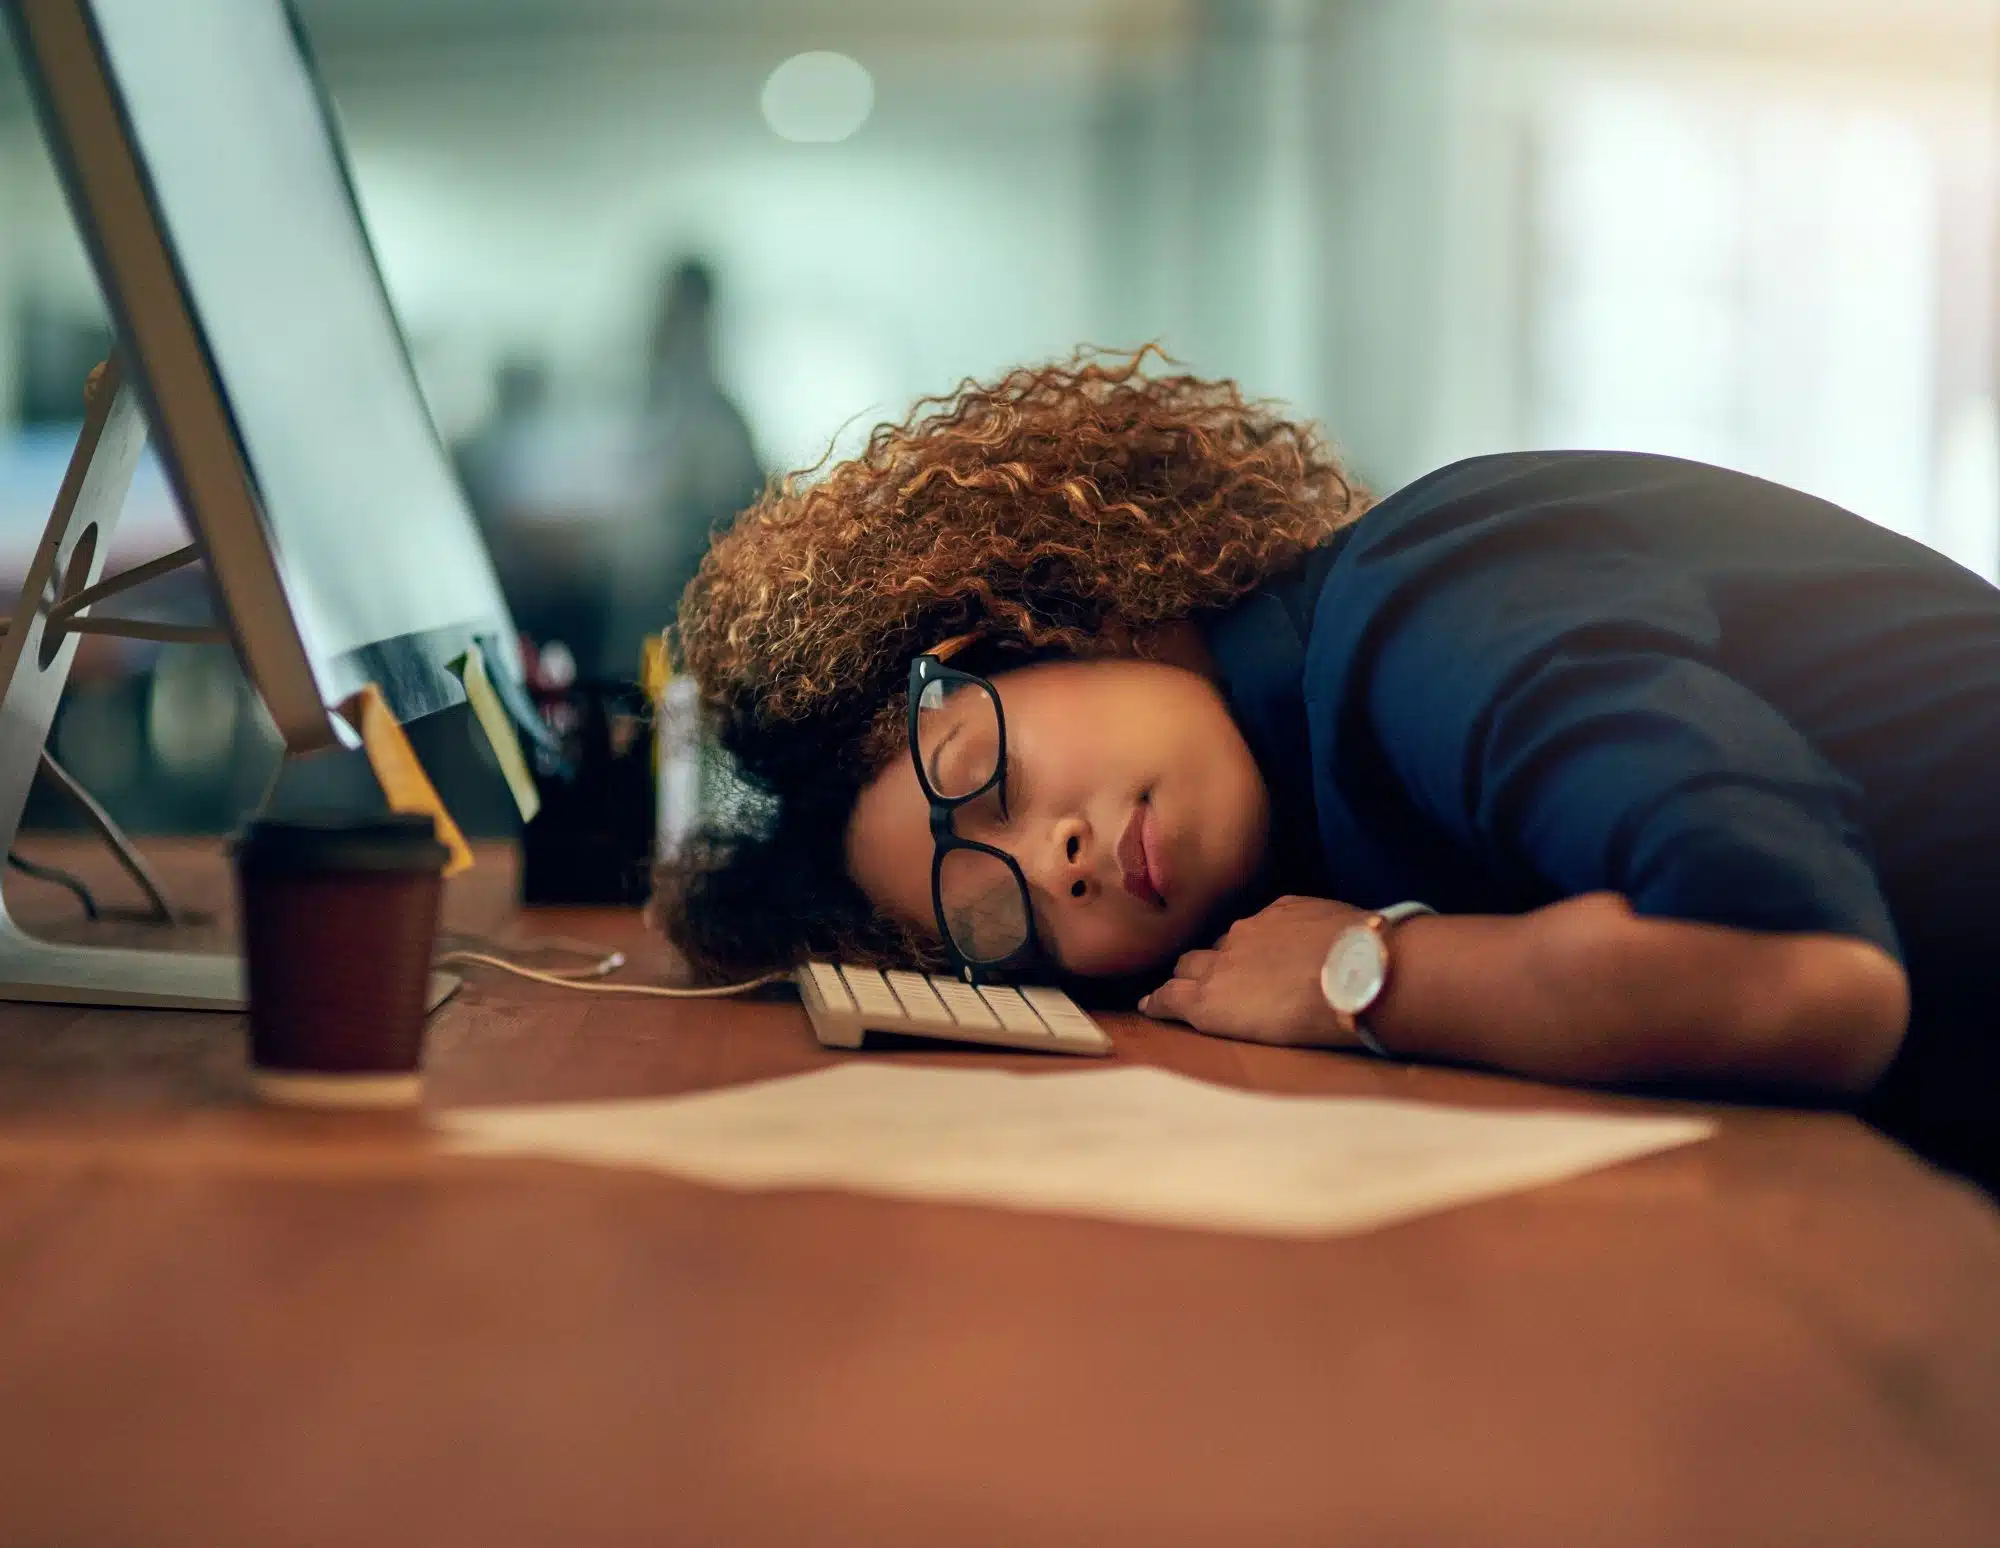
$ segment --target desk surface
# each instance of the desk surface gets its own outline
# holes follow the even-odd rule
[[[815,1192],[736,1195],[650,1175],[440,1155],[417,1123],[278,1115],[249,1104],[239,1018],[0,1005],[0,1540],[24,1544],[586,1543],[1043,1544],[1986,1544],[2000,1541],[2000,1212],[1848,1118],[1726,1109],[1714,1141],[1344,1241],[1272,1241]],[[795,1003],[680,1005],[577,996],[480,976],[433,1023],[428,1097],[436,1105],[655,1095],[721,1086],[827,1064]],[[1134,1018],[1110,1018],[1120,1057],[1250,1089],[1627,1110],[1638,1104],[1489,1077],[1211,1041]],[[662,965],[631,915],[557,910],[510,923],[506,857],[491,852],[451,893],[447,924],[460,930],[583,935],[631,949],[641,975]],[[211,846],[158,849],[179,896],[225,908],[225,876]],[[36,923],[64,918],[66,895],[9,877],[9,905]],[[43,842],[29,852],[109,875],[86,847]],[[896,1053],[1003,1067],[1047,1067],[1020,1056]]]

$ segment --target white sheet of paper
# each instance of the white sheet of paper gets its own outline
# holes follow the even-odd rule
[[[535,1156],[658,1170],[709,1184],[748,1189],[835,1187],[906,1198],[979,1203],[1190,1227],[1290,1236],[1339,1235],[1554,1181],[1706,1137],[1714,1126],[1700,1119],[1480,1111],[1393,1100],[1273,1096],[1220,1087],[1154,1068],[1040,1076],[854,1061],[813,1073],[670,1099],[458,1110],[439,1120],[449,1148],[465,1153]]]

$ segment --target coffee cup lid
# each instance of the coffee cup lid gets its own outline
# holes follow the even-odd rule
[[[436,836],[435,823],[429,814],[395,812],[362,816],[330,813],[251,821],[230,846],[240,868],[299,873],[344,871],[422,873],[440,872],[449,859],[449,850]]]

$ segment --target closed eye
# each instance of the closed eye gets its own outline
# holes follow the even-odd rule
[[[983,826],[990,832],[1011,824],[1013,811],[1009,788],[1013,779],[1010,769],[1003,776],[1001,781],[963,809],[960,814],[962,821],[969,819]]]
[[[934,745],[930,755],[927,772],[933,790],[941,790],[945,788],[941,771],[943,753],[957,735],[960,728],[955,724]]]
[[[1017,759],[1010,757],[1003,768],[1001,784],[998,788],[1000,799],[1000,809],[1003,820],[1011,822],[1015,811],[1022,808],[1026,802],[1026,796],[1020,775]]]

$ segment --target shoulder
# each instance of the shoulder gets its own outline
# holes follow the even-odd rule
[[[1620,590],[1637,583],[1663,545],[1661,527],[1681,511],[1712,509],[1730,479],[1754,485],[1757,480],[1673,458],[1618,452],[1530,452],[1482,456],[1453,463],[1395,491],[1367,511],[1346,533],[1341,550],[1317,571],[1308,610],[1308,632],[1355,641],[1383,614],[1408,622],[1413,602],[1476,576],[1479,610],[1559,606],[1565,598],[1588,596],[1613,570],[1621,572]],[[1474,620],[1460,611],[1459,624],[1469,626]]]
[[[1759,486],[1759,480],[1700,464],[1647,453],[1557,451],[1492,454],[1461,460],[1434,471],[1382,498],[1356,521],[1282,573],[1271,577],[1232,608],[1268,612],[1280,607],[1302,639],[1313,632],[1324,596],[1353,590],[1362,572],[1383,584],[1411,578],[1460,549],[1505,531],[1534,528],[1539,537],[1560,547],[1566,535],[1575,549],[1599,548],[1625,517],[1649,518],[1665,506],[1687,506],[1690,494],[1711,497],[1722,487]]]
[[[1486,455],[1457,461],[1424,476],[1380,500],[1357,524],[1354,556],[1417,536],[1434,537],[1468,529],[1533,524],[1539,528],[1569,527],[1579,534],[1615,528],[1627,521],[1653,522],[1664,514],[1721,498],[1732,504],[1797,495],[1754,477],[1691,461],[1653,454],[1609,451],[1544,451]]]
[[[1730,539],[1713,513],[1738,502],[1760,481],[1677,459],[1626,453],[1548,452],[1479,457],[1447,466],[1393,493],[1361,518],[1315,594],[1305,655],[1307,691],[1344,704],[1361,684],[1422,682],[1426,701],[1484,704],[1516,671],[1573,637],[1643,639],[1698,653],[1712,649],[1718,630],[1702,555]],[[1718,525],[1714,538],[1666,532],[1687,522]]]

